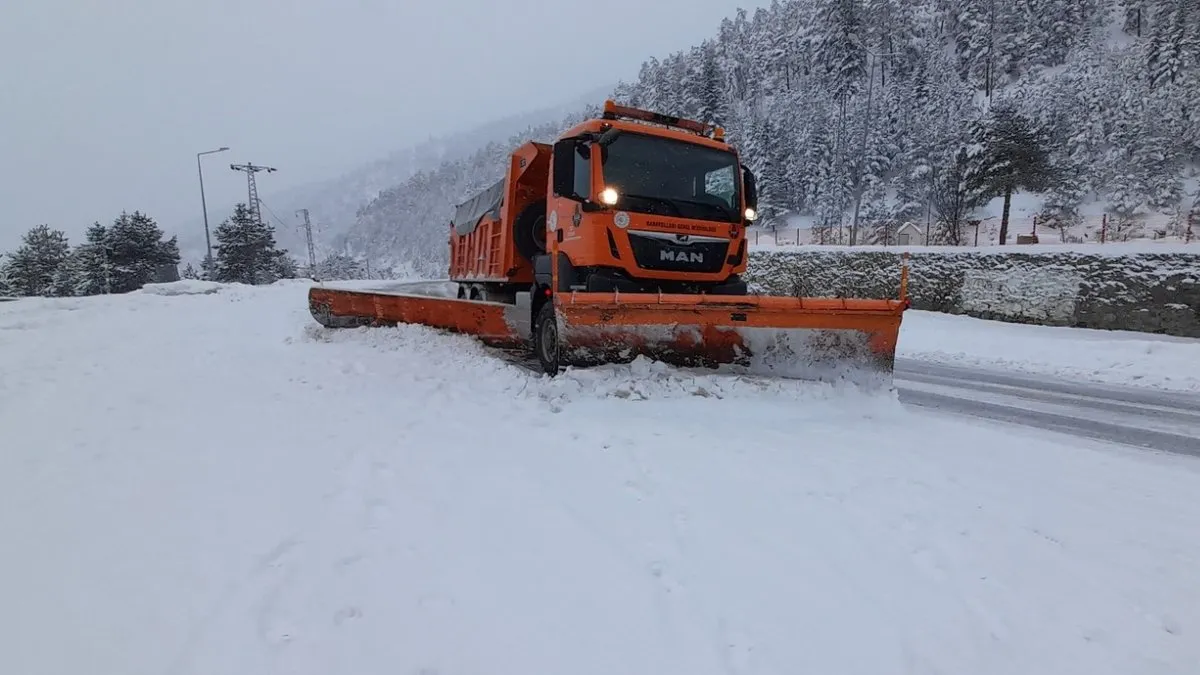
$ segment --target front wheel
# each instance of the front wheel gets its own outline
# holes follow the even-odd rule
[[[559,372],[561,364],[559,335],[553,299],[547,299],[542,305],[537,314],[534,327],[534,349],[544,372],[553,376]]]

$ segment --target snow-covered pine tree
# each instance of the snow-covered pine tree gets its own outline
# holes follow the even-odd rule
[[[991,109],[988,118],[975,128],[974,141],[982,150],[979,173],[975,177],[974,184],[984,196],[1002,196],[1004,201],[999,234],[999,244],[1005,245],[1007,237],[1012,195],[1020,190],[1043,191],[1055,182],[1055,172],[1050,164],[1045,133],[1007,101],[998,101]]]
[[[207,252],[201,262],[200,278],[204,280],[214,280],[216,277],[216,273],[217,265],[215,256],[210,256]]]
[[[1149,41],[1145,48],[1151,87],[1177,83],[1190,71],[1200,67],[1200,0],[1151,0],[1153,14]]]
[[[147,283],[153,282],[160,266],[178,264],[180,257],[176,237],[163,241],[164,234],[152,217],[135,210],[133,214],[122,212],[105,231],[96,233],[96,238],[102,238],[107,254],[111,280],[111,293],[126,293],[140,288]]]
[[[195,269],[193,265],[189,262],[181,274],[181,279],[195,280],[199,279],[199,273]]]
[[[277,249],[272,226],[257,221],[244,203],[237,203],[233,214],[216,228],[213,236],[217,239],[215,281],[232,282],[256,285],[273,283],[280,279],[287,251]]]
[[[52,282],[51,295],[58,297],[69,297],[87,295],[82,293],[84,274],[81,253],[83,246],[75,246],[55,271]]]
[[[321,280],[352,280],[364,278],[364,271],[362,265],[351,256],[341,253],[332,253],[318,263],[313,273],[314,278]]]
[[[60,230],[52,230],[46,223],[33,228],[23,236],[22,244],[14,253],[10,254],[11,261],[9,267],[10,284],[17,295],[26,296],[53,296],[55,277],[58,270],[66,261],[70,252],[70,245],[64,232]]]
[[[10,275],[11,260],[7,254],[0,254],[0,297],[11,296],[15,294]]]
[[[113,292],[113,267],[111,258],[112,252],[108,237],[108,229],[97,222],[87,229],[85,243],[76,248],[72,255],[76,260],[75,295],[93,295]]]
[[[296,279],[299,273],[299,266],[296,260],[285,251],[281,251],[276,260],[276,274],[279,279]]]

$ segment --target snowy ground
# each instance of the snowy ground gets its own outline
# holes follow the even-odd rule
[[[1194,673],[1200,660],[1200,537],[1200,461],[1039,433],[963,422],[905,408],[894,398],[808,384],[756,382],[620,366],[545,380],[487,357],[472,341],[412,327],[329,332],[310,322],[302,283],[183,296],[140,293],[124,297],[21,301],[0,304],[0,528],[6,551],[0,559],[0,671],[25,674],[110,673],[573,673],[973,673]],[[933,354],[942,351],[916,319],[906,350]]]

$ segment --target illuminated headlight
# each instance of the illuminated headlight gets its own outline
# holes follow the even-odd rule
[[[619,228],[624,229],[628,227],[630,223],[630,217],[628,213],[623,211],[619,211],[614,214],[613,222],[615,226]]]
[[[610,188],[605,188],[600,192],[599,197],[601,202],[607,205],[614,205],[617,203],[619,195],[615,189],[608,187]]]
[[[757,216],[756,211],[752,208],[747,208],[744,212],[745,219],[751,221],[755,220]]]

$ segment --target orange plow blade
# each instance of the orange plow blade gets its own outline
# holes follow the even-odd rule
[[[577,366],[628,360],[640,354],[674,364],[688,366],[718,366],[726,364],[748,367],[750,372],[806,379],[858,379],[863,374],[891,379],[902,315],[909,303],[905,300],[773,297],[769,296],[714,296],[638,294],[576,293],[556,297],[563,361]]]
[[[520,330],[519,312],[515,306],[498,303],[463,300],[430,293],[430,288],[436,284],[409,283],[396,285],[388,289],[347,289],[314,287],[309,289],[309,308],[314,319],[328,328],[346,328],[360,326],[384,326],[404,323],[422,325],[474,336],[489,345],[508,348],[523,347],[526,341]]]

